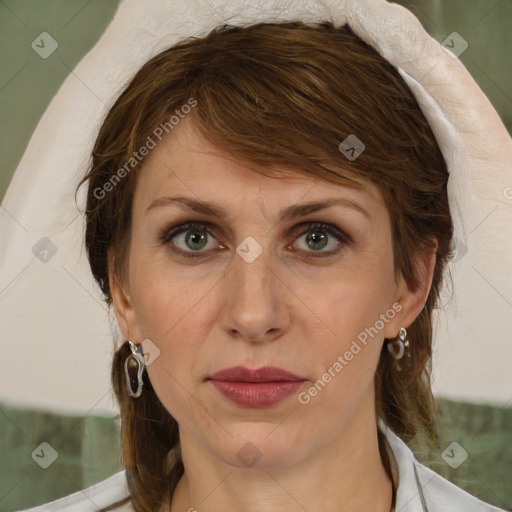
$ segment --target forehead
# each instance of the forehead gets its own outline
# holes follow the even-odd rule
[[[255,170],[256,166],[244,163],[219,149],[206,140],[190,119],[185,119],[151,151],[139,173],[136,191],[136,202],[149,202],[166,193],[180,193],[212,200],[219,199],[229,202],[261,200],[264,196],[269,204],[275,202],[281,204],[298,201],[302,198],[310,201],[328,196],[348,194],[353,198],[385,204],[376,186],[366,181],[356,187],[338,184],[300,170],[282,166]]]

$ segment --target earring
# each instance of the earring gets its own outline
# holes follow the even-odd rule
[[[393,342],[388,342],[387,345],[388,350],[395,360],[399,360],[403,358],[404,354],[407,353],[407,356],[410,357],[410,346],[409,341],[407,338],[407,332],[406,328],[402,327],[399,332],[397,340]],[[402,371],[400,367],[397,362],[397,367],[398,371]]]
[[[141,396],[143,384],[142,376],[145,366],[142,348],[142,344],[136,345],[130,341],[128,341],[132,353],[125,359],[124,368],[128,394],[133,398],[137,398]]]

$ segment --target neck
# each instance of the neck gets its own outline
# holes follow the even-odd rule
[[[234,512],[272,512],[284,510],[290,511],[327,512],[354,512],[359,511],[390,512],[392,499],[392,484],[381,461],[378,442],[373,393],[369,392],[345,427],[329,442],[324,444],[310,456],[288,466],[263,469],[233,467],[209,452],[185,431],[180,430],[181,447],[185,473],[179,482],[173,495],[171,512],[194,510],[201,512],[223,512],[227,510]]]

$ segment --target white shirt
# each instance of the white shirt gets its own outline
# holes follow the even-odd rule
[[[385,434],[397,462],[399,475],[399,486],[397,490],[395,512],[497,512],[503,510],[483,502],[464,491],[418,462],[411,451],[404,442],[389,429],[380,424],[381,428]],[[61,512],[65,511],[80,512],[99,512],[104,508],[124,499],[129,496],[124,470],[109,478],[84,490],[44,505],[29,509],[22,512]],[[128,503],[114,509],[118,512],[134,512],[132,505]]]

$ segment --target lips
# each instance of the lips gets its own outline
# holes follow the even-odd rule
[[[224,397],[240,406],[258,408],[271,406],[296,393],[307,379],[280,368],[269,366],[257,369],[251,369],[241,366],[237,366],[222,370],[212,375],[208,379],[217,391],[221,393]]]
[[[234,366],[236,367],[227,368],[216,373],[209,377],[210,380],[237,382],[266,382],[289,381],[302,381],[307,380],[303,377],[299,376],[280,368],[271,366],[264,367],[257,369],[251,369],[241,366]]]

